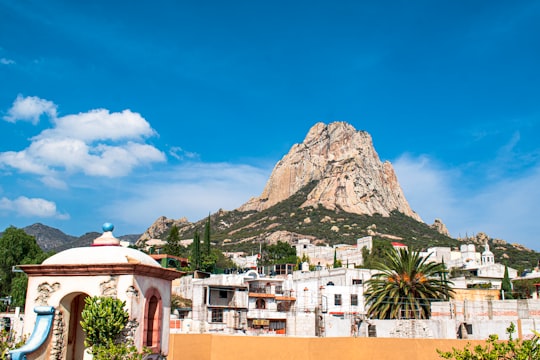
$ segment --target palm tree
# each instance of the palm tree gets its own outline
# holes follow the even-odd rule
[[[392,250],[386,253],[387,263],[380,262],[375,264],[374,269],[381,271],[374,275],[366,282],[367,290],[364,294],[368,308],[368,314],[371,318],[388,319],[426,319],[430,317],[430,301],[446,300],[454,294],[451,288],[452,283],[446,279],[446,270],[444,264],[427,261],[429,257],[421,257],[418,252],[410,252],[406,248],[398,251]]]

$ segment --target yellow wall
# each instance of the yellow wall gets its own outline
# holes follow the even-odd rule
[[[414,339],[374,338],[309,338],[275,337],[234,336],[201,334],[171,334],[168,359],[175,360],[187,359],[192,360],[331,360],[335,359],[376,360],[430,360],[440,359],[435,349],[448,351],[454,348],[464,348],[468,340]],[[473,345],[486,343],[483,341],[470,341]]]
[[[500,290],[494,289],[454,289],[454,293],[453,300],[456,301],[462,301],[466,299],[474,301],[487,300],[489,299],[494,300],[500,300]]]

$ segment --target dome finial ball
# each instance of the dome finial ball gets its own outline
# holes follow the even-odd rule
[[[105,233],[106,232],[112,232],[114,229],[114,225],[111,223],[107,222],[102,225],[102,228]]]

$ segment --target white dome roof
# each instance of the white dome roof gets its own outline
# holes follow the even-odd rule
[[[72,248],[61,252],[52,256],[44,261],[42,265],[66,265],[97,264],[113,264],[136,263],[158,267],[162,267],[152,257],[138,250],[119,246],[96,246],[92,247],[88,247]]]

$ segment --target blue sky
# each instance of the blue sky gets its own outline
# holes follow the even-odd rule
[[[345,121],[371,134],[380,159],[392,162],[410,205],[428,224],[440,217],[455,238],[480,232],[540,251],[540,142],[540,1],[404,1],[382,2],[344,1],[158,1],[149,2],[0,0],[0,228],[25,226],[39,221],[73,235],[100,230],[102,222],[114,222],[117,235],[143,232],[159,215],[196,221],[221,208],[232,210],[261,192],[274,164],[318,122]]]

